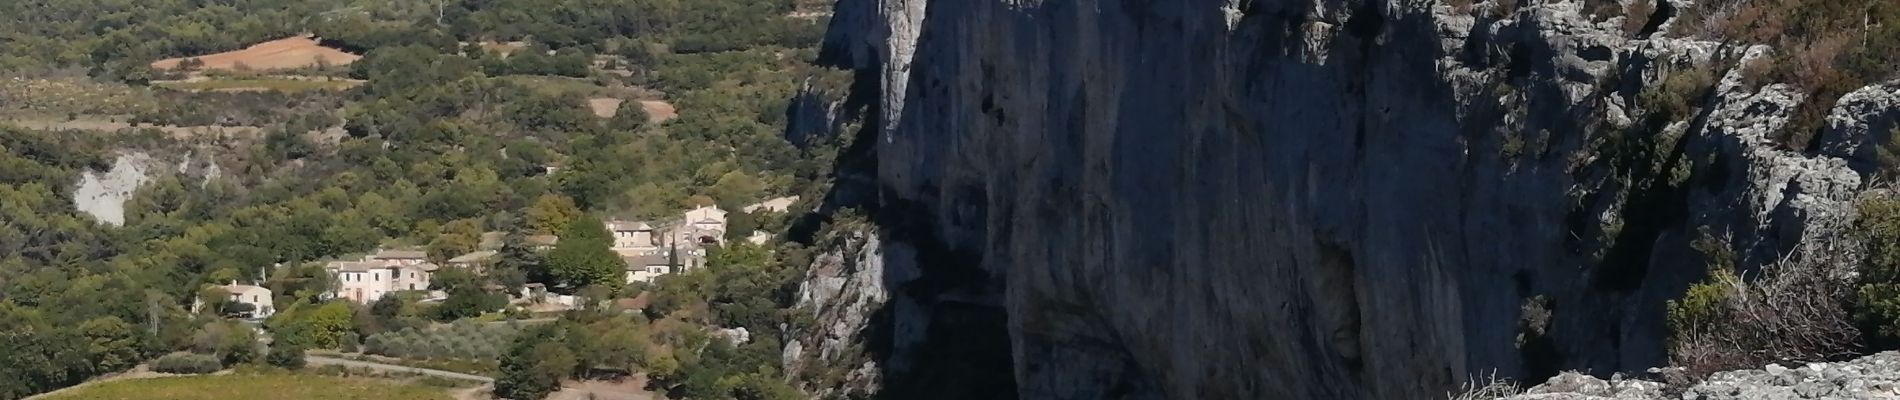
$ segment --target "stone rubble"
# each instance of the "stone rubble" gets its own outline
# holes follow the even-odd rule
[[[1529,389],[1523,394],[1502,398],[1509,400],[1784,400],[1811,399],[1900,399],[1900,352],[1885,352],[1843,362],[1827,363],[1812,363],[1791,367],[1773,364],[1757,369],[1720,372],[1683,390],[1667,390],[1662,383],[1641,380],[1617,379],[1605,380],[1573,372],[1567,372]]]

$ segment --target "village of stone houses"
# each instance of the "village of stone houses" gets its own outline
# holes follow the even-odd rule
[[[420,246],[385,248],[355,258],[326,261],[323,266],[335,285],[324,298],[339,299],[366,306],[387,298],[407,294],[418,303],[444,302],[449,295],[431,282],[434,276],[449,268],[481,277],[500,258],[508,236],[503,232],[481,233],[478,250],[438,260]],[[679,213],[677,217],[661,221],[645,221],[610,219],[602,223],[611,241],[608,247],[624,266],[618,275],[625,285],[652,284],[657,278],[705,266],[708,247],[724,245],[727,240],[728,212],[715,205],[706,205]],[[487,285],[486,290],[505,293],[508,299],[505,310],[481,310],[550,313],[571,310],[581,305],[577,296],[550,291],[545,283],[526,283],[513,290],[494,283]],[[232,317],[261,321],[277,312],[271,290],[253,283],[234,281],[215,289],[214,293],[221,291]],[[745,213],[767,215],[784,214],[798,199],[797,195],[772,199],[743,207]],[[554,249],[562,238],[554,233],[522,236],[519,244],[536,253],[544,254]],[[764,245],[773,240],[772,234],[754,229],[742,239],[752,245]],[[642,296],[622,300],[618,304],[641,308],[646,299]]]

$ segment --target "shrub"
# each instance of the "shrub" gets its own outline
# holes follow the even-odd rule
[[[1789,83],[1808,97],[1795,112],[1795,116],[1778,136],[1784,145],[1795,150],[1803,150],[1815,133],[1825,122],[1825,116],[1840,96],[1868,83],[1894,77],[1891,66],[1900,60],[1900,3],[1884,0],[1711,0],[1687,4],[1677,11],[1681,17],[1674,25],[1676,35],[1693,35],[1708,39],[1770,45],[1777,49],[1778,58],[1762,80]]]
[[[1856,294],[1856,317],[1862,326],[1873,332],[1873,340],[1879,347],[1889,347],[1900,339],[1900,197],[1884,193],[1864,198],[1859,206],[1859,215],[1854,230],[1860,237],[1865,255],[1859,269],[1860,285]]]
[[[226,365],[234,365],[252,362],[257,358],[258,346],[255,334],[249,327],[237,327],[226,337],[224,342],[219,349],[219,359]]]
[[[1887,140],[1875,148],[1878,165],[1878,173],[1881,180],[1891,181],[1900,177],[1900,127],[1896,127],[1887,134]]]
[[[151,363],[151,367],[153,371],[164,373],[185,374],[201,374],[214,372],[224,369],[217,358],[209,355],[186,353],[173,353],[159,358]]]
[[[1839,249],[1803,245],[1783,261],[1762,267],[1760,279],[1748,281],[1734,274],[1727,260],[1712,260],[1710,279],[1691,286],[1682,299],[1668,302],[1668,321],[1671,331],[1669,352],[1672,364],[1683,367],[1693,376],[1705,376],[1716,371],[1757,367],[1772,362],[1817,361],[1855,351],[1860,337],[1845,306],[1855,293],[1848,269],[1854,256]]]
[[[1499,377],[1493,373],[1487,376],[1481,376],[1475,377],[1460,385],[1460,389],[1454,393],[1449,393],[1448,398],[1452,400],[1492,400],[1516,395],[1520,393],[1518,386],[1513,382]]]
[[[354,333],[348,333],[342,338],[339,345],[339,350],[346,353],[353,353],[361,351],[362,346],[358,335]]]
[[[1691,68],[1670,73],[1660,85],[1651,86],[1640,93],[1638,99],[1640,105],[1650,111],[1650,117],[1668,121],[1680,120],[1691,115],[1701,103],[1701,99],[1716,83],[1715,73],[1709,68]]]
[[[270,353],[266,356],[266,362],[274,366],[291,369],[300,369],[304,367],[306,363],[305,356],[305,350],[300,346],[293,344],[288,344],[271,349]]]
[[[1733,272],[1722,268],[1710,268],[1706,279],[1702,282],[1692,284],[1682,298],[1668,301],[1667,323],[1671,330],[1678,335],[1706,330],[1721,322],[1727,309],[1727,304],[1737,291],[1740,282]]]
[[[1533,340],[1546,334],[1551,320],[1550,299],[1542,294],[1527,299],[1520,305],[1519,333],[1516,339],[1516,346],[1522,348]]]

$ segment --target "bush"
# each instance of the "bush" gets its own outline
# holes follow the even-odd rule
[[[289,344],[272,349],[266,358],[267,363],[274,366],[291,369],[302,369],[306,364],[305,355],[305,351],[302,347],[293,344]]]
[[[1460,389],[1456,392],[1449,394],[1448,398],[1454,400],[1486,400],[1497,399],[1516,395],[1522,392],[1515,383],[1497,376],[1493,374],[1475,377],[1460,385]]]
[[[347,353],[353,353],[361,351],[362,346],[358,335],[354,333],[349,333],[343,337],[339,345],[339,351]]]
[[[256,360],[259,346],[254,332],[248,327],[238,327],[225,337],[224,344],[219,347],[219,359],[226,365],[234,365],[252,362]]]
[[[1900,60],[1900,4],[1889,0],[1720,0],[1694,2],[1677,11],[1681,17],[1673,24],[1678,36],[1693,35],[1709,39],[1771,45],[1778,51],[1765,80],[1789,83],[1809,98],[1798,107],[1794,117],[1779,135],[1785,146],[1797,150],[1804,149],[1815,133],[1824,125],[1827,112],[1832,109],[1839,97],[1867,83],[1892,78],[1892,64]]]
[[[1891,194],[1880,194],[1863,199],[1859,206],[1859,217],[1856,222],[1855,230],[1863,244],[1862,250],[1866,253],[1859,270],[1860,284],[1856,293],[1855,316],[1862,327],[1873,333],[1872,340],[1877,347],[1890,348],[1900,340],[1900,199]]]
[[[1707,68],[1692,68],[1672,72],[1660,84],[1647,88],[1639,94],[1638,104],[1650,112],[1650,117],[1664,121],[1678,121],[1692,115],[1702,102],[1702,98],[1714,87],[1716,80],[1715,72]]]
[[[214,372],[224,369],[218,359],[209,355],[186,353],[173,353],[159,358],[153,362],[151,367],[153,371],[164,373],[185,374],[201,374]]]
[[[1691,376],[1700,377],[1718,371],[1754,367],[1777,362],[1816,361],[1855,352],[1861,334],[1854,325],[1845,304],[1855,295],[1849,267],[1854,255],[1841,249],[1804,246],[1780,262],[1765,266],[1759,279],[1748,281],[1734,274],[1728,260],[1712,260],[1710,280],[1691,286],[1682,299],[1668,302],[1668,316],[1671,333],[1669,351],[1672,364],[1684,367]]]

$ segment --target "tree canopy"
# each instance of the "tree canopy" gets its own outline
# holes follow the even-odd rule
[[[625,265],[617,253],[611,250],[612,238],[601,221],[593,217],[582,217],[570,223],[555,248],[548,254],[548,262],[556,282],[564,286],[575,289],[596,285],[616,287],[625,282],[620,278]]]

